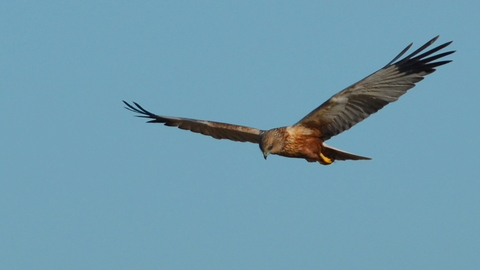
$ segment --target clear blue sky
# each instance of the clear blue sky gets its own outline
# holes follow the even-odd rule
[[[480,1],[288,1],[140,1],[3,1],[0,5],[0,179],[0,269],[478,269],[480,262],[480,145],[478,141],[480,129],[479,89],[480,29]],[[173,128],[145,123],[123,108],[122,100],[136,101],[154,113],[236,123],[265,129],[292,124],[335,93],[382,67],[412,41],[416,48],[436,35],[441,35],[438,44],[452,40],[453,61],[425,79],[402,98],[329,142],[331,146],[374,158],[370,161],[337,162],[330,167],[272,155],[265,161],[257,145],[218,140]]]

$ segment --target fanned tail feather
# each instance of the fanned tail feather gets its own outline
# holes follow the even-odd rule
[[[333,161],[338,160],[344,161],[347,160],[371,160],[371,158],[357,155],[340,150],[330,146],[324,143],[323,146],[322,155],[331,160],[329,163],[326,159],[325,161],[327,162],[320,162],[321,164],[326,165],[331,164]]]

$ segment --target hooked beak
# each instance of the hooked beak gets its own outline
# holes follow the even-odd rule
[[[266,157],[270,154],[268,152],[264,152],[263,155],[265,160],[268,158]]]

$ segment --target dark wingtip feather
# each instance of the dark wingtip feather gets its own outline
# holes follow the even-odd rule
[[[451,62],[451,60],[446,60],[435,62],[434,61],[449,55],[456,51],[449,51],[441,53],[434,55],[439,51],[443,49],[452,43],[452,41],[450,41],[435,47],[425,52],[421,52],[434,43],[440,36],[436,36],[409,55],[398,61],[390,64],[396,66],[400,72],[405,72],[406,74],[410,74],[424,72],[427,74],[433,73],[435,70],[434,68]]]
[[[138,109],[134,107],[130,104],[125,101],[123,101],[126,106],[127,107],[123,107],[126,109],[132,112],[137,113],[141,113]]]
[[[153,123],[158,122],[156,118],[157,116],[154,114],[148,111],[138,104],[139,103],[133,102],[133,104],[137,107],[132,106],[132,105],[125,101],[123,101],[124,103],[127,107],[124,107],[128,110],[141,115],[135,115],[136,117],[143,118],[147,118],[154,119],[146,123]]]
[[[452,41],[445,43],[434,48],[420,55],[416,56],[412,59],[421,59],[429,55],[431,55],[436,52],[446,47],[452,43]],[[446,55],[450,54],[449,52],[448,54],[444,54],[442,57]]]
[[[387,67],[393,63],[397,60],[404,54],[412,47],[413,43],[410,43],[407,47],[400,52],[397,56],[388,63],[385,67]]]

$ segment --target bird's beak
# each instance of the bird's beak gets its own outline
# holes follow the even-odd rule
[[[264,152],[263,155],[265,160],[266,160],[269,153],[268,152]]]

